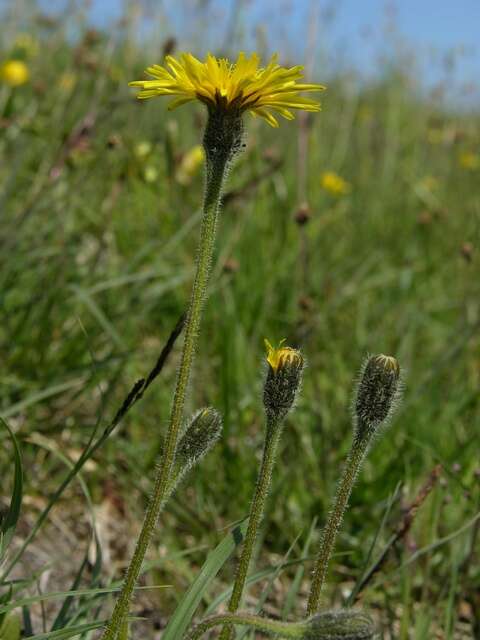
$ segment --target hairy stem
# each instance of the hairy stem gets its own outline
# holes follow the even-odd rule
[[[228,626],[237,625],[246,626],[260,631],[264,634],[273,635],[278,638],[299,638],[303,640],[373,640],[376,633],[375,626],[370,616],[360,611],[340,609],[336,610],[326,611],[309,619],[298,622],[285,622],[243,612],[214,615],[202,621],[186,636],[186,640],[197,640],[211,628],[223,624]]]
[[[259,527],[263,518],[266,499],[269,491],[276,452],[282,429],[281,421],[270,418],[267,422],[267,429],[261,465],[250,510],[249,521],[242,550],[228,607],[230,613],[236,613],[240,604]],[[223,627],[219,640],[229,640],[233,637],[234,631],[233,626],[230,624]]]
[[[278,635],[283,638],[302,638],[309,626],[304,622],[284,622],[246,613],[226,613],[212,616],[204,620],[194,627],[190,633],[186,636],[186,640],[197,640],[203,636],[208,630],[222,624],[226,625],[223,629],[229,629],[236,625],[246,626],[268,634]]]
[[[341,479],[338,486],[332,509],[329,514],[327,522],[323,532],[319,551],[315,562],[311,587],[307,607],[307,617],[315,614],[319,608],[321,593],[325,580],[338,531],[341,525],[348,502],[357,476],[368,447],[369,439],[355,437],[345,465]]]
[[[109,623],[102,636],[102,640],[114,640],[128,615],[132,596],[150,540],[155,529],[159,514],[165,503],[169,488],[188,384],[192,365],[197,345],[203,303],[205,298],[214,246],[218,213],[222,189],[228,160],[227,156],[220,156],[217,162],[210,162],[207,168],[207,176],[202,225],[197,255],[196,272],[186,321],[184,344],[176,384],[162,462],[158,469],[154,485],[153,494],[147,509],[143,525],[117,601]]]

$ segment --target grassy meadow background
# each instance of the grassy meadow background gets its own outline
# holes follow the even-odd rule
[[[265,337],[300,347],[308,359],[301,399],[285,427],[256,568],[283,567],[251,588],[245,605],[254,611],[260,594],[265,594],[264,611],[274,615],[303,615],[311,562],[281,564],[313,553],[350,440],[350,403],[355,376],[366,353],[394,353],[406,373],[405,399],[393,423],[371,452],[355,489],[340,537],[327,595],[330,605],[344,603],[366,568],[374,563],[417,497],[422,503],[409,529],[391,549],[384,564],[360,594],[360,601],[378,620],[385,638],[480,638],[479,553],[480,472],[479,443],[480,396],[479,143],[480,109],[443,100],[449,85],[427,92],[401,57],[380,63],[376,79],[360,85],[348,71],[323,74],[321,60],[307,59],[310,78],[328,84],[321,114],[299,118],[277,130],[247,116],[248,146],[231,173],[221,217],[214,269],[189,400],[189,411],[211,403],[224,415],[224,434],[219,444],[176,494],[162,518],[142,584],[172,586],[139,593],[134,613],[145,617],[143,636],[156,639],[208,554],[232,524],[247,515],[264,436],[261,396]],[[206,116],[199,104],[168,113],[165,99],[138,103],[126,82],[142,77],[145,65],[161,61],[164,51],[192,50],[203,56],[201,32],[194,42],[179,40],[165,28],[150,45],[138,37],[138,16],[132,11],[110,30],[93,30],[80,9],[52,18],[30,3],[24,12],[5,11],[1,29],[0,60],[24,60],[30,79],[16,88],[0,82],[0,413],[15,433],[23,454],[25,494],[13,548],[20,546],[96,427],[102,428],[111,420],[135,380],[149,372],[187,302],[198,234],[203,178],[197,150]],[[178,342],[159,378],[82,471],[83,489],[77,478],[70,484],[12,572],[16,598],[70,589],[90,543],[92,513],[102,548],[101,568],[91,547],[78,587],[105,586],[121,577],[141,522],[168,417],[179,352]],[[24,637],[50,629],[60,604],[48,600],[23,609]],[[1,510],[8,509],[13,477],[13,450],[6,430],[1,430]],[[203,610],[232,582],[233,561],[225,566],[202,603]],[[95,598],[76,620],[107,616],[111,597]],[[238,34],[229,48],[213,52],[235,56],[243,41]],[[279,53],[283,64],[299,64],[291,50]],[[269,46],[259,38],[257,49],[265,56]]]

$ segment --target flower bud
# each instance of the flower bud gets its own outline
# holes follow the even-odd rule
[[[356,427],[357,437],[363,438],[372,434],[380,424],[384,423],[392,414],[399,396],[400,388],[400,368],[397,360],[393,357],[380,354],[368,358],[363,368],[360,379],[355,403]]]
[[[375,638],[375,627],[371,618],[366,614],[359,611],[351,610],[340,610],[326,612],[316,615],[309,619],[306,623],[306,631],[302,636],[302,640],[369,640]]]
[[[300,352],[290,347],[282,346],[283,340],[277,348],[273,348],[269,341],[265,340],[267,355],[268,370],[264,388],[264,405],[268,417],[277,420],[283,419],[294,404],[301,379],[304,366],[304,359]]]
[[[200,410],[193,416],[182,437],[180,438],[177,449],[177,464],[186,469],[190,468],[200,460],[214,445],[219,438],[222,430],[222,422],[221,415],[214,409],[210,407]]]

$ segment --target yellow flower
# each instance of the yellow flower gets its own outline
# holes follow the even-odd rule
[[[152,146],[150,142],[148,141],[142,141],[138,143],[137,143],[134,149],[134,153],[137,158],[142,159],[148,156],[152,151]]]
[[[328,171],[321,174],[321,180],[320,180],[322,188],[331,194],[336,196],[340,196],[349,193],[351,189],[351,185],[340,176],[332,171]]]
[[[148,183],[152,183],[157,181],[158,177],[158,171],[155,166],[149,165],[145,167],[145,169],[143,173],[144,180]]]
[[[278,348],[274,348],[266,338],[264,341],[267,352],[267,361],[274,373],[276,373],[286,365],[294,365],[297,367],[303,365],[303,359],[299,351],[287,346],[283,346],[284,340],[280,341]]]
[[[465,151],[460,154],[458,158],[458,161],[461,168],[469,170],[474,170],[480,168],[480,157],[479,155],[469,151]]]
[[[195,145],[183,156],[176,176],[179,183],[184,185],[189,183],[191,178],[195,175],[205,159],[205,153],[203,147],[200,145]]]
[[[65,71],[65,72],[61,74],[58,80],[58,85],[61,91],[65,93],[69,93],[74,89],[77,82],[77,77],[75,73],[69,71]]]
[[[320,111],[320,102],[299,96],[299,92],[310,91],[322,91],[325,87],[318,84],[296,83],[303,77],[301,65],[289,68],[281,67],[277,62],[277,55],[273,56],[267,66],[263,68],[259,67],[260,59],[255,52],[248,58],[242,51],[234,64],[223,58],[217,58],[209,53],[203,63],[189,53],[181,54],[178,60],[169,55],[164,59],[169,69],[159,65],[152,65],[146,69],[146,73],[154,79],[131,82],[130,85],[141,89],[137,97],[143,99],[158,96],[178,96],[169,105],[170,110],[191,101],[198,100],[206,104],[209,108],[236,113],[250,111],[252,115],[262,117],[272,126],[277,127],[278,123],[271,110],[288,119],[294,119],[291,109],[298,109],[308,111]]]
[[[12,87],[20,86],[28,81],[30,76],[28,68],[22,60],[9,60],[0,65],[0,80]]]
[[[428,175],[423,178],[418,184],[419,190],[430,192],[430,193],[438,189],[439,185],[439,181],[436,177]]]

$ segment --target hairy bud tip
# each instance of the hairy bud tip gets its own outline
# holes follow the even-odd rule
[[[264,405],[268,416],[276,420],[284,418],[293,405],[300,385],[304,364],[304,359],[301,353],[297,350],[287,346],[283,346],[283,340],[276,349],[271,345],[269,341],[265,340],[267,355],[268,370],[264,388]]]
[[[400,380],[400,367],[398,361],[393,357],[381,354],[369,357],[364,365],[359,382],[355,404],[355,413],[357,421],[357,434],[361,436],[373,433],[379,425],[385,422],[392,414],[399,396]]]

